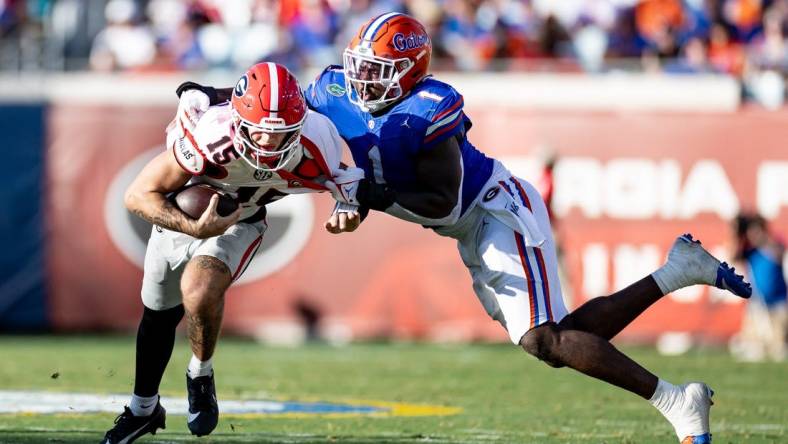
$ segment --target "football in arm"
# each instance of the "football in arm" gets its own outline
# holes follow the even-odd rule
[[[211,197],[215,194],[219,194],[219,200],[217,208],[217,213],[223,217],[229,215],[238,208],[238,202],[229,195],[207,184],[195,184],[183,188],[172,196],[171,199],[179,209],[192,218],[198,219],[208,207]]]

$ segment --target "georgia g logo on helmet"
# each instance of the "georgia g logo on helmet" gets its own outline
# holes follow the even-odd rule
[[[239,97],[241,97],[245,94],[248,87],[248,77],[244,74],[239,80],[236,85],[234,89],[234,94]]]
[[[422,79],[427,75],[432,51],[431,41],[423,25],[414,18],[402,13],[387,13],[374,18],[363,25],[343,53],[343,62],[347,94],[350,101],[366,111],[377,111],[394,103],[410,91]]]

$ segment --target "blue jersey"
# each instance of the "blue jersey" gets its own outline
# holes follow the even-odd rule
[[[492,173],[494,161],[475,148],[465,137],[472,123],[464,113],[462,96],[449,85],[429,77],[419,82],[407,96],[385,110],[382,115],[376,116],[364,111],[349,101],[345,89],[345,78],[341,67],[331,65],[307,88],[305,95],[309,107],[330,118],[342,138],[348,143],[356,166],[365,170],[366,177],[372,178],[379,183],[386,183],[396,191],[418,191],[414,158],[421,152],[429,150],[451,137],[457,137],[463,165],[462,214],[480,193]]]
[[[782,264],[782,257],[777,258],[765,248],[755,248],[745,252],[744,256],[750,268],[750,276],[755,290],[754,294],[761,297],[764,303],[769,306],[786,301],[788,291],[784,276]]]

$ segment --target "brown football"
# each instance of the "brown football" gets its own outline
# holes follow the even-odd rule
[[[185,187],[170,197],[177,207],[186,214],[194,219],[198,219],[208,207],[212,195],[219,194],[219,202],[217,208],[217,213],[223,217],[229,215],[238,208],[238,203],[235,199],[221,191],[207,184],[196,184]]]

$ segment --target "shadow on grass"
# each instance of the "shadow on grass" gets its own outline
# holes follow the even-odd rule
[[[380,443],[385,444],[428,443],[468,443],[472,441],[460,440],[432,435],[373,435],[353,436],[343,435],[327,436],[287,434],[251,434],[215,433],[207,437],[198,438],[190,435],[170,435],[164,434],[160,431],[158,435],[147,435],[135,442],[146,444],[193,443],[211,444],[215,443],[230,444],[250,443],[305,444],[335,444],[340,443],[355,444]],[[99,443],[102,437],[99,433],[80,431],[42,431],[20,430],[5,430],[0,432],[0,444],[28,444],[61,443],[66,444]]]

